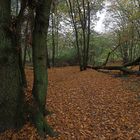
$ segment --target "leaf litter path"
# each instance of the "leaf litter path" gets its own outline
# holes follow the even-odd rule
[[[59,138],[48,138],[48,140],[140,140],[140,102],[137,97],[137,94],[123,87],[123,81],[118,78],[114,78],[110,76],[93,70],[89,70],[80,72],[78,67],[67,67],[63,68],[54,68],[49,71],[49,83],[47,99],[47,107],[54,113],[51,115],[46,117],[49,123],[56,131],[60,132]],[[14,133],[12,137],[13,140],[19,139],[32,140],[38,140],[40,139],[37,135],[35,130],[31,124],[26,124],[22,130],[17,133]],[[29,88],[28,90],[31,94],[32,76],[32,70],[27,69],[27,73],[29,82]],[[4,139],[7,140],[8,138]]]
[[[51,116],[47,118],[54,128],[61,133],[60,137],[56,139],[66,140],[65,139],[72,140],[70,139],[79,140],[106,140],[110,139],[114,140],[118,139],[127,140],[137,139],[140,140],[140,102],[136,99],[136,94],[129,91],[124,90],[121,79],[116,78],[112,78],[111,76],[91,70],[80,72],[78,68],[74,67],[69,67],[65,68],[61,68],[55,69],[50,70],[49,77],[48,102],[48,108],[55,113]]]

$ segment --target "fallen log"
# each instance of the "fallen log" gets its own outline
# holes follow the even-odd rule
[[[88,65],[87,68],[89,68],[97,70],[119,70],[123,72],[125,74],[133,74],[140,75],[140,71],[137,71],[126,68],[132,66],[140,65],[140,57],[139,57],[132,62],[127,63],[121,66],[106,66],[107,63],[109,58],[110,54],[116,50],[119,46],[119,45],[115,47],[113,51],[112,49],[112,52],[109,53],[107,58],[105,62],[106,63],[102,63],[104,64],[100,66],[92,66]]]
[[[140,71],[131,70],[126,67],[122,66],[89,66],[88,64],[87,68],[95,69],[96,70],[101,70],[99,69],[106,70],[117,70],[121,71],[125,74],[131,74],[129,75],[134,74],[138,74],[139,76],[140,72]]]
[[[140,65],[140,57],[139,57],[132,62],[127,63],[123,65],[124,67],[133,66]]]

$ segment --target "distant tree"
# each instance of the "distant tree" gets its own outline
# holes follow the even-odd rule
[[[78,56],[79,60],[80,70],[85,70],[87,65],[88,65],[90,44],[90,37],[91,27],[91,23],[93,24],[93,22],[91,22],[91,14],[92,16],[92,18],[96,15],[97,11],[101,9],[103,1],[103,0],[98,1],[82,0],[81,1],[75,0],[67,0],[67,6],[69,9],[69,14],[72,21],[73,28],[74,28],[76,43]]]
[[[109,17],[111,18],[106,18],[106,24],[108,25],[112,25],[109,27],[113,28],[114,31],[117,35],[118,40],[118,44],[120,44],[120,50],[123,62],[124,63],[126,63],[135,60],[138,56],[139,58],[139,53],[136,53],[140,51],[139,46],[140,30],[139,26],[140,22],[140,18],[139,9],[140,9],[139,0],[133,0],[135,1],[127,0],[112,0],[114,1],[110,1],[110,6],[109,4],[108,10],[111,16]]]

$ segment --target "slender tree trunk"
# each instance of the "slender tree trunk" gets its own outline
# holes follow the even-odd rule
[[[25,1],[21,1],[21,7],[18,17],[17,15],[16,26],[15,24],[16,28],[15,26],[16,30],[16,48],[18,49],[19,53],[18,52],[19,56],[18,55],[19,59],[19,65],[20,71],[22,82],[23,87],[26,87],[27,85],[26,77],[24,68],[22,59],[22,55],[21,40],[21,30],[22,22],[22,18],[24,14],[24,11],[26,7],[26,1],[24,0]]]
[[[52,65],[54,68],[55,64],[55,30],[54,32],[55,24],[55,18],[54,13],[51,14],[52,18]]]
[[[17,116],[19,115],[19,108],[21,112],[22,110],[22,108],[20,106],[20,100],[22,88],[21,87],[21,82],[19,65],[18,52],[16,48],[16,35],[12,33],[9,29],[10,25],[10,11],[11,1],[9,0],[0,0],[0,109],[0,131],[3,131],[9,128],[14,128],[18,125],[19,125],[21,117]]]
[[[48,48],[49,47],[46,47],[47,59],[47,67],[50,68],[51,68],[50,63],[49,55]]]
[[[23,62],[23,66],[25,69],[26,57],[28,44],[28,36],[29,38],[28,33],[28,22],[27,20],[25,31],[25,44],[24,49]]]
[[[28,45],[27,50],[29,61],[31,64],[32,60],[32,51],[31,53],[32,49],[30,45]]]
[[[19,0],[16,0],[16,15],[18,15],[19,5]]]
[[[88,7],[87,5],[88,9],[87,8],[88,12],[88,23],[87,36],[87,42],[86,55],[86,66],[87,68],[89,58],[89,54],[90,40],[90,5],[89,0],[87,3]]]
[[[78,58],[80,69],[81,72],[83,69],[83,67],[81,59],[81,56],[79,44],[78,38],[79,39],[77,26],[75,21],[74,18],[73,11],[74,13],[72,6],[71,1],[69,0],[67,1],[66,2],[67,6],[69,9],[69,14],[72,20],[73,28],[74,26],[75,36],[77,51]]]
[[[129,61],[128,56],[128,45],[126,41],[123,45],[123,62],[124,64],[128,62]]]
[[[85,0],[82,0],[82,3],[83,13],[80,7],[79,1],[77,0],[77,4],[78,12],[80,20],[82,31],[83,42],[82,46],[83,44],[82,57],[82,70],[86,70],[86,55],[87,45],[86,30],[87,25],[85,24],[87,24],[86,19],[86,13],[85,4]]]
[[[86,56],[87,58],[86,54],[87,56],[87,44],[86,31],[86,26],[87,28],[86,23],[86,15],[85,4],[85,0],[82,0],[83,12],[83,19],[80,19],[84,21],[82,22],[81,22],[83,34],[83,69],[86,70],[86,62],[87,64],[86,60],[87,62]],[[80,13],[79,12],[79,14],[80,14]],[[82,17],[82,16],[81,15],[81,17]]]
[[[134,26],[132,21],[132,28],[131,26],[132,30],[132,33],[130,47],[130,61],[133,61],[134,59],[134,54],[133,56],[134,52],[133,53],[134,45],[134,29],[133,25]]]
[[[59,23],[58,10],[56,8],[56,17],[57,15],[56,22],[56,55],[58,58],[59,50]]]

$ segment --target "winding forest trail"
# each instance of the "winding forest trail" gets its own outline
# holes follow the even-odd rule
[[[91,70],[80,72],[78,67],[67,67],[63,68],[55,68],[49,70],[49,83],[47,99],[47,103],[49,110],[53,112],[53,114],[46,117],[49,123],[56,131],[60,132],[59,138],[47,138],[50,140],[113,140],[140,140],[140,102],[138,98],[138,94],[131,90],[126,89],[127,82],[126,84],[127,79],[115,78],[109,75]],[[33,126],[28,123],[22,130],[17,133],[14,133],[12,137],[16,138],[12,140],[21,139],[38,140],[39,138],[37,135]],[[27,71],[29,83],[29,88],[28,90],[31,94],[32,76],[32,70],[28,69]]]

